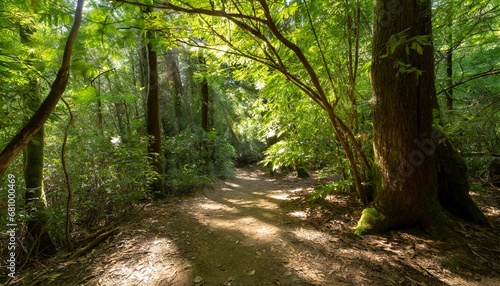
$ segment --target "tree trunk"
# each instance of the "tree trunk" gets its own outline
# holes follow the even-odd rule
[[[26,146],[24,161],[24,177],[26,186],[25,199],[25,208],[27,216],[26,244],[28,248],[28,252],[32,257],[49,256],[55,253],[55,246],[47,230],[48,222],[48,216],[46,212],[47,207],[43,185],[44,142],[44,128],[43,124]],[[38,87],[38,82],[34,73],[29,72],[25,74],[29,80],[27,93],[25,94],[24,99],[29,110],[35,112],[41,103],[41,98]],[[29,46],[35,29],[21,24],[19,28],[21,43]]]
[[[31,257],[47,257],[53,255],[56,251],[55,246],[47,230],[48,222],[47,206],[43,186],[43,156],[44,132],[43,125],[26,146],[25,166],[24,175],[26,186],[25,202],[26,212],[28,217],[27,222],[26,244],[28,248],[28,252]]]
[[[157,173],[157,177],[151,185],[150,190],[157,195],[161,195],[163,191],[163,171],[161,157],[161,124],[159,106],[159,96],[158,75],[157,54],[152,43],[154,40],[154,35],[152,31],[147,31],[146,36],[148,40],[147,46],[148,74],[147,95],[146,110],[146,127],[149,138],[148,150],[148,154],[151,159],[152,168]]]
[[[103,123],[104,123],[102,110],[101,91],[101,82],[100,77],[97,82],[98,82],[97,93],[97,122],[99,130],[100,130],[101,134],[103,134]]]
[[[432,131],[432,109],[435,98],[433,47],[431,41],[431,1],[411,0],[394,5],[391,0],[376,0],[372,62],[372,76],[374,111],[374,163],[375,197],[373,206],[365,209],[356,229],[356,234],[364,234],[382,231],[393,228],[414,226],[418,225],[425,229],[432,230],[438,229],[445,225],[446,219],[439,206],[437,173],[433,156],[435,146],[442,138],[442,134]]]
[[[208,82],[205,74],[204,73],[203,78],[203,79],[201,83],[201,126],[207,133],[209,130],[209,91]],[[205,66],[206,62],[202,54],[200,52],[199,58],[199,62],[203,71],[206,71]]]
[[[448,90],[447,88],[445,92],[446,102],[448,110],[453,110],[453,64],[452,66],[453,58],[453,48],[451,47],[450,46],[446,52],[446,60],[447,84]]]
[[[447,39],[448,43],[448,47],[446,51],[446,74],[447,78],[446,80],[447,84],[447,88],[445,91],[446,104],[449,111],[453,109],[453,52],[454,48],[453,39],[453,1],[449,1],[447,11],[448,32]]]
[[[61,66],[51,87],[49,94],[42,103],[35,113],[26,124],[10,141],[0,154],[0,176],[2,176],[10,163],[21,149],[22,150],[41,128],[59,101],[65,90],[69,77],[69,70],[72,50],[75,39],[82,21],[82,13],[84,0],[78,0],[77,8],[75,14],[74,24],[68,36],[65,47]]]
[[[437,145],[436,153],[435,157],[437,161],[438,170],[439,198],[441,206],[447,211],[456,217],[464,219],[482,225],[491,226],[486,217],[477,206],[469,194],[470,187],[468,181],[467,168],[466,164],[450,141],[447,139],[441,144]]]
[[[176,117],[178,131],[183,131],[186,127],[186,121],[183,116],[182,108],[183,88],[180,72],[177,61],[178,55],[178,51],[175,49],[171,49],[167,54],[166,60],[167,74],[170,84],[171,93],[173,97],[175,117]]]
[[[43,172],[44,150],[44,130],[43,124],[26,146],[24,173],[24,177],[26,185],[25,202],[26,211],[28,218],[27,223],[26,244],[32,257],[46,257],[55,253],[55,246],[47,230],[48,222],[47,206],[43,186]],[[40,103],[36,104],[37,98],[34,94],[28,95],[28,105],[30,109],[35,110]],[[29,83],[34,85],[33,92],[36,94],[37,82]]]

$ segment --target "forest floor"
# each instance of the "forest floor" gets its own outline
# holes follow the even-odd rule
[[[500,285],[500,235],[498,231],[500,224],[500,204],[498,191],[491,190],[475,198],[494,226],[491,230],[454,220],[454,228],[460,240],[436,241],[417,228],[390,232],[386,234],[357,237],[351,233],[359,218],[362,207],[352,194],[334,194],[319,202],[308,202],[305,197],[319,184],[316,179],[272,178],[256,168],[237,169],[235,178],[218,182],[213,188],[180,198],[171,198],[143,205],[119,225],[114,235],[85,255],[70,261],[58,257],[25,270],[15,285],[195,285],[199,286],[224,285],[440,285]]]

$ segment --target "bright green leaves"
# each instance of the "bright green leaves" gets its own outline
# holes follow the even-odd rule
[[[414,73],[417,77],[421,76],[423,71],[411,63],[408,58],[412,52],[416,52],[420,56],[424,54],[424,46],[431,46],[432,44],[430,35],[419,35],[411,37],[408,37],[408,29],[397,34],[391,36],[386,45],[386,52],[378,57],[381,59],[388,58],[393,60],[393,67],[398,71],[397,74],[410,74]]]
[[[420,35],[412,37],[408,37],[407,31],[403,31],[399,33],[391,36],[386,46],[386,52],[378,57],[381,58],[386,58],[391,56],[396,53],[397,49],[404,47],[406,55],[410,55],[411,50],[416,51],[419,55],[423,55],[424,49],[423,51],[423,46],[428,46],[432,45],[431,39],[430,35]]]
[[[418,54],[423,55],[423,50],[422,45],[417,41],[413,41],[411,45],[411,49],[412,49],[416,50]],[[407,54],[409,54],[409,49],[406,50]]]

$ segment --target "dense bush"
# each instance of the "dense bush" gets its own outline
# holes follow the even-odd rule
[[[153,176],[144,148],[146,137],[135,136],[122,142],[111,143],[111,140],[98,136],[75,136],[69,141],[67,152],[68,171],[73,191],[72,216],[74,225],[84,228],[96,228],[100,225],[105,224],[120,216],[140,200],[147,196],[148,186]],[[67,191],[63,179],[62,168],[58,154],[60,150],[57,145],[49,145],[48,152],[52,159],[48,160],[45,168],[46,176],[45,182],[49,209],[54,217],[54,234],[60,232],[62,228],[60,226],[64,220]]]
[[[227,142],[225,138],[219,135],[214,131],[207,132],[196,126],[190,126],[175,136],[164,140],[164,153],[166,157],[166,184],[165,189],[171,193],[182,193],[187,192],[201,188],[211,182],[216,178],[228,178],[233,176],[234,170],[234,160],[236,153],[235,148]]]

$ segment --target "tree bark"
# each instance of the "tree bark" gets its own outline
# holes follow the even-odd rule
[[[32,257],[49,256],[55,252],[55,246],[51,237],[47,230],[48,224],[47,206],[43,186],[44,141],[44,128],[43,125],[28,143],[24,153],[24,177],[26,186],[25,199],[25,208],[27,216],[26,244],[29,250],[28,252]],[[29,110],[35,112],[41,103],[41,97],[39,93],[38,81],[34,73],[27,72],[28,85],[27,92],[23,98]],[[30,47],[31,41],[31,37],[36,30],[28,25],[20,25],[19,30],[21,43]]]
[[[486,217],[474,202],[469,194],[470,187],[468,179],[467,168],[466,164],[450,141],[447,139],[441,144],[437,145],[435,157],[437,161],[438,171],[439,195],[440,204],[444,209],[456,217],[467,220],[474,223],[487,226],[491,226]]]
[[[26,145],[25,159],[24,176],[26,185],[25,202],[25,206],[28,219],[27,221],[26,244],[31,251],[29,251],[32,257],[47,257],[55,253],[55,246],[51,237],[47,230],[48,222],[47,206],[43,184],[43,171],[44,149],[44,130],[43,125]],[[36,89],[36,81],[35,86]]]
[[[393,228],[417,226],[430,230],[440,229],[447,221],[439,206],[437,173],[433,156],[435,146],[442,138],[440,133],[432,132],[432,110],[435,97],[433,47],[431,41],[431,0],[413,0],[400,3],[395,8],[391,0],[376,0],[372,58],[372,66],[374,142],[374,165],[375,197],[373,206],[364,210],[355,232],[359,234],[378,232]]]
[[[146,113],[146,125],[147,133],[149,137],[148,154],[151,159],[152,168],[156,173],[157,175],[150,187],[150,191],[157,195],[161,195],[163,191],[163,172],[161,150],[161,123],[159,107],[159,94],[158,75],[157,54],[154,48],[153,42],[154,40],[154,35],[152,31],[147,31],[146,36],[148,40],[147,46],[148,74]]]
[[[167,54],[166,60],[167,76],[170,83],[171,93],[173,97],[174,107],[174,111],[177,123],[177,131],[181,131],[185,129],[186,124],[182,110],[183,87],[182,83],[181,76],[178,64],[178,53],[177,49],[171,49]]]
[[[447,78],[446,80],[447,84],[447,88],[445,92],[446,103],[448,110],[453,110],[453,52],[454,48],[453,37],[453,1],[449,1],[447,11],[447,15],[448,29],[449,29],[447,37],[448,46],[445,57],[446,63],[446,74]]]
[[[63,55],[63,59],[59,70],[48,95],[34,114],[26,124],[10,141],[0,154],[0,176],[2,176],[10,163],[18,153],[19,151],[23,149],[41,128],[59,101],[65,90],[69,77],[69,70],[72,50],[75,40],[77,34],[82,21],[83,4],[85,0],[78,0],[75,16],[74,23],[67,39]]]
[[[206,76],[206,74],[203,74],[203,79],[201,83],[201,126],[207,133],[209,130],[209,89],[208,82]],[[199,63],[201,66],[202,72],[206,70],[205,66],[206,62],[202,54],[200,52],[199,57]]]

